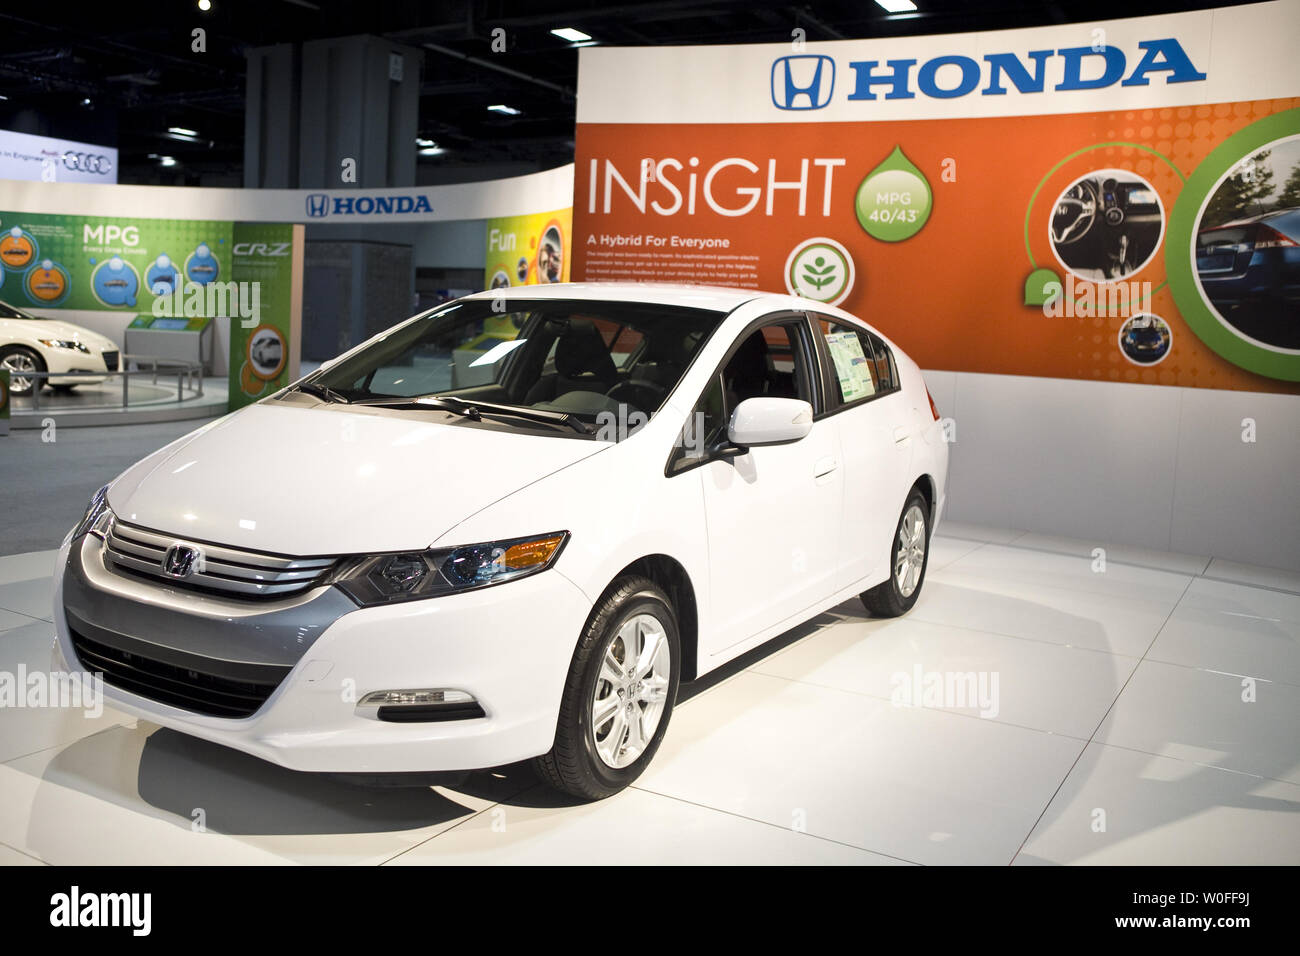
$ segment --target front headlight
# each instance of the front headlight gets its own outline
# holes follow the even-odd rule
[[[82,517],[73,530],[72,539],[75,540],[89,531],[103,538],[113,522],[114,516],[107,502],[107,493],[109,486],[105,485],[97,491],[91,499]]]
[[[353,557],[342,562],[329,580],[362,607],[428,598],[499,584],[543,571],[555,562],[569,536],[566,531],[453,548]]]
[[[79,342],[71,340],[40,339],[41,344],[51,348],[59,348],[79,351],[85,354],[90,354],[90,349],[85,345]]]

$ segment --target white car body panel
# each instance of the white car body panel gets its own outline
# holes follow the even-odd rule
[[[196,540],[297,556],[421,550],[463,518],[526,485],[611,446],[584,440],[478,430],[413,419],[256,404],[220,420],[214,427],[160,457],[152,456],[125,472],[114,486],[112,501],[117,514],[130,522]],[[291,475],[302,479],[292,483],[266,477]]]
[[[118,347],[111,339],[90,330],[59,319],[25,319],[0,317],[0,346],[19,345],[33,349],[42,357],[49,373],[68,372],[74,370],[95,371],[108,371],[102,352],[118,352]],[[80,375],[61,378],[52,374],[47,382],[52,385],[92,384],[103,381],[102,377]],[[79,350],[54,347],[44,344],[43,339],[80,342],[90,350],[88,354]]]
[[[948,450],[916,365],[891,341],[902,387],[896,393],[821,417],[806,438],[665,475],[665,466],[702,391],[739,334],[756,320],[775,313],[807,310],[862,326],[848,313],[800,299],[732,290],[591,284],[511,289],[509,297],[652,301],[729,311],[656,415],[640,430],[619,442],[502,433],[405,416],[377,417],[345,410],[256,404],[174,443],[127,470],[108,490],[117,516],[175,536],[288,555],[329,555],[457,546],[564,530],[571,535],[554,567],[531,577],[476,591],[347,612],[325,630],[259,712],[240,720],[202,716],[107,686],[114,707],[296,769],[349,772],[438,771],[492,766],[544,753],[551,747],[566,671],[588,614],[611,582],[633,563],[652,557],[678,565],[689,583],[696,626],[687,676],[699,676],[888,577],[891,540],[906,497],[918,481],[932,499],[932,531],[945,501]],[[455,687],[474,693],[483,703],[486,719],[424,724],[386,724],[362,716],[338,693],[341,678],[353,680],[357,694],[397,687]],[[64,660],[75,661],[63,607],[63,574],[71,543],[60,554],[54,602],[57,647]],[[437,493],[420,496],[422,474]],[[173,592],[158,601],[184,601]]]

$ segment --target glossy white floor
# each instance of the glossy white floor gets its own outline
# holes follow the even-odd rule
[[[364,864],[762,862],[902,864],[1300,863],[1300,576],[1178,555],[1110,549],[1105,572],[1093,571],[1092,544],[949,524],[934,544],[926,591],[909,617],[895,621],[872,621],[848,603],[686,691],[658,758],[636,787],[602,804],[566,806],[519,767],[476,775],[459,791],[371,791],[307,777],[113,713],[93,721],[71,712],[0,708],[0,863],[360,863]],[[51,551],[0,558],[0,671],[48,667]],[[996,676],[996,708],[895,706],[896,674]],[[1243,702],[1243,683],[1254,686],[1254,702]]]

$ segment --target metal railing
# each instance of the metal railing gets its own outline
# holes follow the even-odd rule
[[[42,381],[53,379],[63,380],[80,378],[101,380],[116,376],[122,379],[121,408],[126,410],[130,405],[129,385],[132,377],[151,376],[153,385],[158,385],[159,375],[176,377],[176,403],[203,396],[203,364],[162,357],[120,354],[118,370],[109,371],[29,372],[11,373],[11,378],[16,377],[31,379],[34,386],[30,395],[13,397],[31,399],[31,409],[14,408],[14,412],[39,411],[41,388],[35,387]],[[161,404],[150,399],[142,404]],[[97,407],[119,407],[115,405],[98,405]],[[70,381],[59,384],[75,384]]]

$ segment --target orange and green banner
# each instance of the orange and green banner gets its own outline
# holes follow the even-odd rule
[[[691,282],[786,292],[846,308],[899,341],[924,368],[1020,375],[1300,393],[1300,80],[1292,47],[1300,28],[1300,4],[1268,3],[1176,15],[976,34],[724,47],[585,48],[580,52],[573,261],[574,279]],[[630,97],[625,90],[656,88],[654,97]]]

